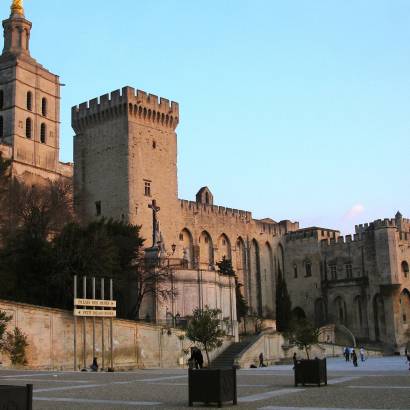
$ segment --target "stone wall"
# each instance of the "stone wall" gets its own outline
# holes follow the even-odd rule
[[[28,362],[27,368],[34,369],[65,370],[72,370],[74,361],[74,320],[72,312],[5,301],[0,301],[0,310],[5,311],[14,317],[9,326],[9,331],[16,325],[28,336],[27,358]],[[174,368],[186,365],[187,357],[182,350],[188,350],[192,343],[183,337],[184,333],[178,330],[144,323],[115,319],[113,325],[114,369],[155,368]],[[83,319],[78,318],[77,323],[77,361],[79,370],[83,362]],[[92,318],[87,318],[86,344],[87,348],[86,363],[88,367],[92,361]],[[102,365],[102,339],[101,332],[102,328],[101,319],[96,319],[96,354],[99,364]],[[109,367],[110,347],[109,319],[105,319],[104,332],[106,367]],[[231,339],[227,338],[221,348],[211,353],[211,359],[232,343]],[[10,364],[8,358],[0,353],[0,360],[7,368]]]
[[[296,352],[298,360],[306,358],[306,353],[295,346],[288,345],[284,337],[278,332],[271,333],[267,332],[260,335],[256,342],[238,356],[236,362],[241,368],[248,368],[252,365],[258,366],[260,353],[264,354],[264,363],[267,365],[272,365],[278,362],[292,363],[293,354]],[[343,355],[344,346],[327,343],[320,343],[310,348],[309,353],[311,358],[339,357]],[[381,356],[383,351],[375,350],[366,350],[366,357]]]

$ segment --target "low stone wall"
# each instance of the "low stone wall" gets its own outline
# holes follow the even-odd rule
[[[258,366],[260,353],[264,354],[264,363],[267,365],[273,365],[282,362],[287,362],[292,363],[293,354],[296,352],[298,359],[306,358],[306,353],[295,346],[288,346],[285,339],[279,332],[267,332],[260,335],[254,344],[244,351],[239,354],[235,362],[241,368],[248,368],[252,365]],[[310,358],[338,357],[343,355],[344,346],[326,343],[320,343],[310,348],[309,352]],[[382,351],[374,350],[366,350],[366,356],[382,356]]]
[[[9,325],[9,331],[16,325],[27,335],[29,345],[27,349],[27,368],[34,369],[61,370],[73,370],[74,360],[74,318],[71,312],[0,300],[0,309],[13,317]],[[180,330],[138,322],[114,319],[113,324],[114,368],[119,369],[150,368],[171,368],[186,366],[187,357],[184,353],[192,344]],[[78,368],[82,367],[83,362],[84,324],[83,318],[78,318],[77,323],[77,360]],[[92,339],[93,335],[92,318],[87,318],[86,325],[86,362],[88,367],[92,362]],[[102,319],[96,318],[96,354],[99,364],[102,365]],[[105,367],[109,366],[110,329],[109,320],[105,318],[104,323]],[[232,343],[232,339],[227,339],[221,348],[211,353],[211,360]],[[0,354],[0,361],[5,368],[11,366],[7,356]]]

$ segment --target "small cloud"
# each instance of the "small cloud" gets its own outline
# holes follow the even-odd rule
[[[343,218],[345,220],[351,220],[362,214],[365,210],[365,208],[363,204],[358,203],[358,204],[353,205],[351,209],[349,209],[348,213],[347,211]]]

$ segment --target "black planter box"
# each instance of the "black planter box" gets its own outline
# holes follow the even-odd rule
[[[12,386],[0,385],[0,409],[5,409],[6,410],[10,409],[15,410],[32,410],[33,392],[33,385],[21,386]]]
[[[193,402],[212,403],[217,403],[220,408],[223,402],[232,401],[235,406],[237,403],[237,392],[236,369],[201,369],[197,370],[193,369],[189,369],[189,406],[193,406]]]
[[[326,359],[315,359],[313,360],[301,360],[296,362],[295,367],[295,386],[300,384],[304,385],[309,384],[314,384],[320,387],[322,383],[327,386],[327,370]]]

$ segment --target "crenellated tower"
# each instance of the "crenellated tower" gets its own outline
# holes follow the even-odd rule
[[[74,141],[74,168],[75,204],[78,211],[87,221],[97,217],[111,217],[117,219],[123,219],[132,223],[142,225],[142,236],[147,239],[146,245],[151,246],[152,226],[152,210],[148,207],[154,199],[160,208],[158,216],[164,243],[167,249],[177,240],[176,234],[179,230],[175,211],[178,205],[177,192],[177,136],[175,131],[179,121],[179,107],[177,103],[125,86],[122,90],[117,90],[72,108],[72,126],[76,133]]]

